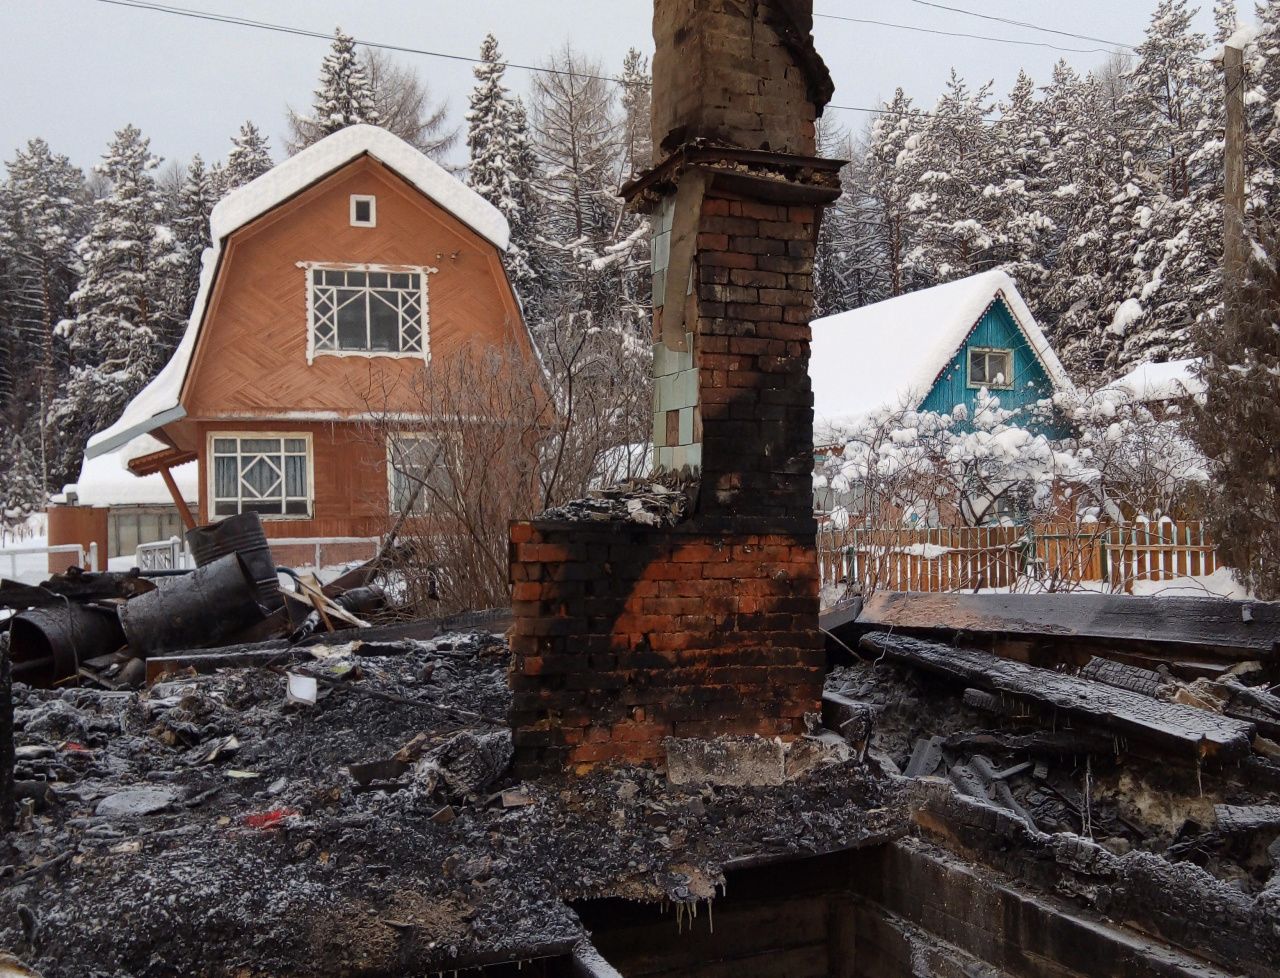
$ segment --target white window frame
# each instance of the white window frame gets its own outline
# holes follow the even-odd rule
[[[967,387],[972,388],[982,388],[1008,390],[1013,389],[1015,385],[1013,376],[1014,362],[1014,351],[1009,348],[983,347],[970,347],[966,353],[966,371]],[[1008,369],[1004,372],[1006,381],[1002,384],[997,384],[993,382],[978,382],[973,379],[973,355],[978,354],[1000,354],[1006,358]]]
[[[373,228],[377,226],[376,195],[360,195],[352,194],[350,198],[349,211],[350,225],[354,227],[362,227]],[[362,221],[357,218],[357,205],[366,201],[369,205],[369,221]]]
[[[217,522],[236,514],[216,514],[219,498],[216,494],[216,457],[214,449],[215,439],[234,439],[238,442],[247,439],[280,439],[282,452],[284,439],[301,439],[306,441],[306,471],[307,489],[305,514],[287,513],[259,513],[261,520],[308,520],[314,518],[315,506],[315,460],[313,436],[309,431],[258,431],[235,430],[231,431],[213,431],[208,433],[206,445],[208,502],[207,513],[210,522]],[[245,498],[242,494],[237,499],[239,512],[243,512]],[[301,497],[290,497],[281,495],[282,504]],[[237,457],[241,453],[237,444]],[[282,490],[284,476],[282,472]]]
[[[402,515],[396,507],[395,488],[395,480],[396,474],[394,444],[397,440],[408,440],[413,439],[430,441],[438,444],[448,440],[453,436],[449,433],[418,430],[401,430],[389,433],[386,441],[388,509],[392,515]],[[433,515],[429,498],[420,493],[415,511],[407,514],[411,517],[421,517]],[[452,473],[448,470],[446,457],[445,471],[448,478],[453,479]]]
[[[303,270],[307,317],[307,339],[306,356],[308,365],[313,364],[317,356],[348,357],[361,357],[420,358],[425,362],[430,363],[430,316],[428,279],[439,269],[429,266],[399,265],[308,261],[296,263]],[[367,350],[317,349],[316,340],[317,313],[313,283],[313,273],[318,271],[357,272],[419,275],[420,284],[418,298],[421,316],[420,331],[420,350],[379,351]],[[336,337],[336,320],[334,327]]]

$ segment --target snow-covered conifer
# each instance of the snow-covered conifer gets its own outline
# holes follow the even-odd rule
[[[149,141],[135,128],[129,125],[118,132],[98,168],[110,185],[107,195],[96,203],[92,226],[78,248],[85,272],[71,300],[76,315],[59,323],[59,333],[69,340],[72,357],[70,380],[52,408],[56,422],[73,438],[78,450],[90,434],[113,421],[129,398],[133,396],[167,358],[177,341],[183,316],[177,311],[182,253],[173,230],[157,222],[164,207],[153,174],[160,161],[150,153]]]
[[[340,27],[335,30],[334,41],[321,66],[319,86],[314,94],[312,110],[309,116],[303,116],[290,110],[289,119],[291,134],[289,150],[294,153],[324,137],[348,126],[362,123],[379,124],[380,120],[373,88],[356,49],[354,38],[345,34]]]
[[[248,183],[269,170],[273,165],[267,138],[252,121],[246,121],[241,127],[238,134],[231,138],[232,148],[228,155],[223,176],[222,193],[235,189]]]

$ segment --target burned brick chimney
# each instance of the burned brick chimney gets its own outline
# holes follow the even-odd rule
[[[818,629],[818,581],[811,499],[812,401],[808,372],[814,246],[822,208],[837,197],[840,162],[815,158],[815,120],[833,91],[829,74],[813,47],[811,0],[655,0],[653,109],[654,168],[625,188],[632,206],[650,213],[653,233],[654,458],[659,474],[683,479],[693,500],[688,517],[670,527],[629,521],[578,522],[541,519],[513,525],[511,533],[513,726],[518,773],[583,772],[602,762],[663,763],[665,739],[736,734],[794,737],[804,730],[804,714],[819,710],[824,650]]]

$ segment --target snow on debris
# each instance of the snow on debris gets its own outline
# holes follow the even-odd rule
[[[333,133],[227,195],[214,209],[210,218],[212,247],[204,252],[198,293],[186,330],[172,358],[148,385],[127,405],[118,421],[89,439],[87,453],[91,458],[120,448],[137,436],[181,417],[180,394],[204,316],[224,242],[230,234],[359,156],[368,154],[405,178],[424,194],[504,252],[509,244],[509,229],[506,219],[494,206],[413,147],[390,132],[372,125],[353,125]]]
[[[1072,384],[1010,276],[999,270],[993,270],[814,321],[810,373],[814,394],[815,426],[819,434],[880,409],[916,409],[991,302],[1001,295],[1054,383],[1061,390],[1073,390]]]
[[[1143,362],[1108,386],[1108,390],[1115,390],[1139,402],[1174,400],[1203,393],[1205,389],[1204,382],[1194,373],[1200,358],[1190,358],[1160,363]]]

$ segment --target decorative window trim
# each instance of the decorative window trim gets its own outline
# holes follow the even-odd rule
[[[373,228],[377,226],[377,198],[373,195],[360,195],[352,194],[350,198],[349,208],[350,226],[357,227]],[[369,203],[369,221],[360,221],[357,216],[357,208],[359,203]]]
[[[1013,377],[1014,367],[1014,350],[1009,348],[987,347],[970,347],[966,353],[966,382],[968,387],[974,389],[984,388],[1002,390],[1012,390],[1016,384]],[[973,378],[973,357],[975,353],[990,354],[1002,354],[1007,360],[1008,368],[1005,372],[1005,383],[1001,384],[990,382],[976,382]]]
[[[304,431],[255,430],[224,430],[208,432],[206,438],[206,486],[208,494],[207,516],[211,522],[217,522],[236,514],[217,514],[215,447],[215,439],[235,439],[239,442],[246,439],[281,439],[282,453],[284,439],[300,439],[306,441],[306,513],[258,514],[262,520],[308,520],[314,518],[315,506],[315,457],[312,433]],[[281,496],[282,500],[301,497]],[[242,503],[244,496],[239,496],[237,502]]]
[[[395,488],[395,477],[397,472],[394,462],[394,443],[398,440],[408,440],[412,439],[432,441],[438,443],[456,436],[448,432],[434,432],[427,430],[412,430],[406,429],[389,432],[386,439],[386,459],[388,506],[389,513],[393,515],[403,515],[396,507]],[[425,504],[420,494],[416,511],[406,514],[412,517],[423,517],[433,515],[429,500]],[[452,482],[452,477],[448,472],[446,459],[446,474]]]
[[[430,363],[430,339],[429,276],[438,272],[438,268],[430,266],[398,265],[359,263],[302,261],[295,265],[303,270],[307,317],[307,339],[306,356],[308,365],[313,364],[317,356],[336,357],[359,357],[420,358]],[[315,296],[311,274],[316,271],[355,271],[398,274],[416,274],[420,276],[419,300],[421,313],[420,350],[381,351],[361,350],[317,349],[315,340],[316,330]]]

